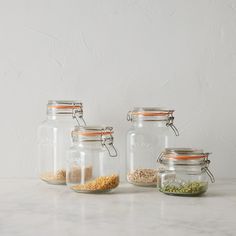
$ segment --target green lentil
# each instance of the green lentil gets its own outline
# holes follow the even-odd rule
[[[169,183],[160,188],[160,191],[168,194],[181,195],[199,195],[203,193],[207,190],[207,183],[205,182],[198,181],[194,181],[192,182],[184,183],[177,186],[173,184]]]

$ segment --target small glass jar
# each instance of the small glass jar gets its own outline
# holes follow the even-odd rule
[[[71,132],[77,123],[85,124],[83,117],[83,107],[81,102],[75,101],[63,101],[49,100],[47,106],[47,119],[41,123],[38,129],[38,153],[40,161],[40,167],[39,171],[41,180],[42,180],[50,184],[66,184],[66,150],[70,147],[71,143]]]
[[[117,152],[113,144],[113,127],[91,126],[86,126],[84,127],[76,127],[72,133],[73,144],[69,150],[68,154],[66,178],[67,184],[70,188],[76,192],[85,193],[99,193],[108,192],[116,188],[119,184],[119,160],[117,157]]]
[[[214,177],[208,168],[210,161],[208,157],[210,153],[206,153],[202,150],[198,150],[189,148],[167,148],[161,154],[158,159],[159,164],[160,162],[159,175],[159,190],[166,194],[174,195],[193,196],[200,195],[206,192],[208,188],[208,175],[213,183],[214,181]]]
[[[173,114],[174,110],[161,109],[156,107],[152,108],[144,107],[146,108],[134,108],[133,111],[128,112],[127,119],[129,121],[131,121],[132,125],[128,132],[127,137],[127,149],[126,153],[127,165],[127,181],[132,184],[139,186],[148,186],[157,187],[157,176],[156,159],[158,154],[165,148],[169,146],[169,139],[174,133],[177,137],[179,133],[173,122],[174,119]]]

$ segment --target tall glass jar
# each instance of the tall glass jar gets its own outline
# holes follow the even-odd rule
[[[47,119],[41,123],[38,129],[38,152],[40,163],[40,178],[44,181],[50,184],[66,184],[66,150],[70,147],[71,143],[71,132],[77,123],[81,124],[85,124],[83,117],[83,107],[81,102],[75,101],[67,101],[49,100],[47,106]]]
[[[200,195],[207,191],[208,187],[208,175],[213,183],[214,181],[214,177],[208,168],[210,161],[208,159],[209,153],[202,152],[204,150],[199,150],[188,148],[167,148],[161,154],[158,159],[160,165],[159,176],[159,190],[164,193],[172,195],[178,195],[191,196]]]
[[[75,127],[74,131],[72,132],[73,144],[68,152],[67,171],[66,180],[69,187],[76,192],[87,193],[96,193],[107,192],[115,188],[119,185],[119,160],[117,157],[117,152],[113,144],[113,127],[91,126],[87,126],[85,127]]]
[[[129,121],[131,121],[131,127],[128,132],[127,137],[127,150],[126,154],[127,162],[127,179],[129,183],[140,186],[157,186],[157,176],[156,159],[158,154],[165,148],[169,146],[169,137],[174,135],[178,136],[179,134],[177,129],[173,123],[174,118],[173,115],[174,110],[161,109],[156,107],[152,108],[145,107],[143,108],[134,108],[133,111],[128,112],[127,119]]]

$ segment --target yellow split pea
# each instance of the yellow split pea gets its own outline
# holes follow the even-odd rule
[[[110,176],[102,176],[95,179],[84,184],[74,185],[76,186],[71,187],[73,190],[78,191],[103,191],[110,190],[117,187],[119,184],[119,176],[117,175],[112,175]]]

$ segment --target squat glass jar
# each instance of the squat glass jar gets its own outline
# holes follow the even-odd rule
[[[157,174],[156,159],[158,154],[165,148],[169,146],[169,138],[174,135],[178,136],[179,132],[173,123],[174,118],[173,114],[174,110],[169,110],[156,107],[149,108],[145,107],[143,108],[134,108],[133,111],[128,112],[127,119],[129,121],[131,121],[131,127],[128,132],[127,137],[127,149],[126,153],[127,165],[127,181],[132,184],[139,186],[148,186],[157,187]]]
[[[91,126],[87,126],[85,127],[76,127],[72,133],[73,144],[69,150],[68,154],[66,178],[67,184],[70,188],[76,192],[85,193],[99,193],[108,192],[116,188],[119,184],[119,160],[117,156],[117,152],[113,144],[113,127]]]
[[[70,147],[71,143],[71,132],[77,123],[85,124],[83,117],[83,107],[81,102],[75,101],[49,100],[47,106],[47,119],[41,123],[38,129],[38,152],[40,164],[39,165],[40,179],[50,184],[66,184],[66,150]]]
[[[210,177],[211,181],[214,182],[214,177],[208,168],[210,161],[208,157],[210,153],[206,153],[202,150],[198,150],[189,148],[167,148],[161,154],[158,159],[160,165],[159,174],[159,190],[165,194],[176,195],[191,196],[200,195],[206,192],[208,188],[208,177]]]

